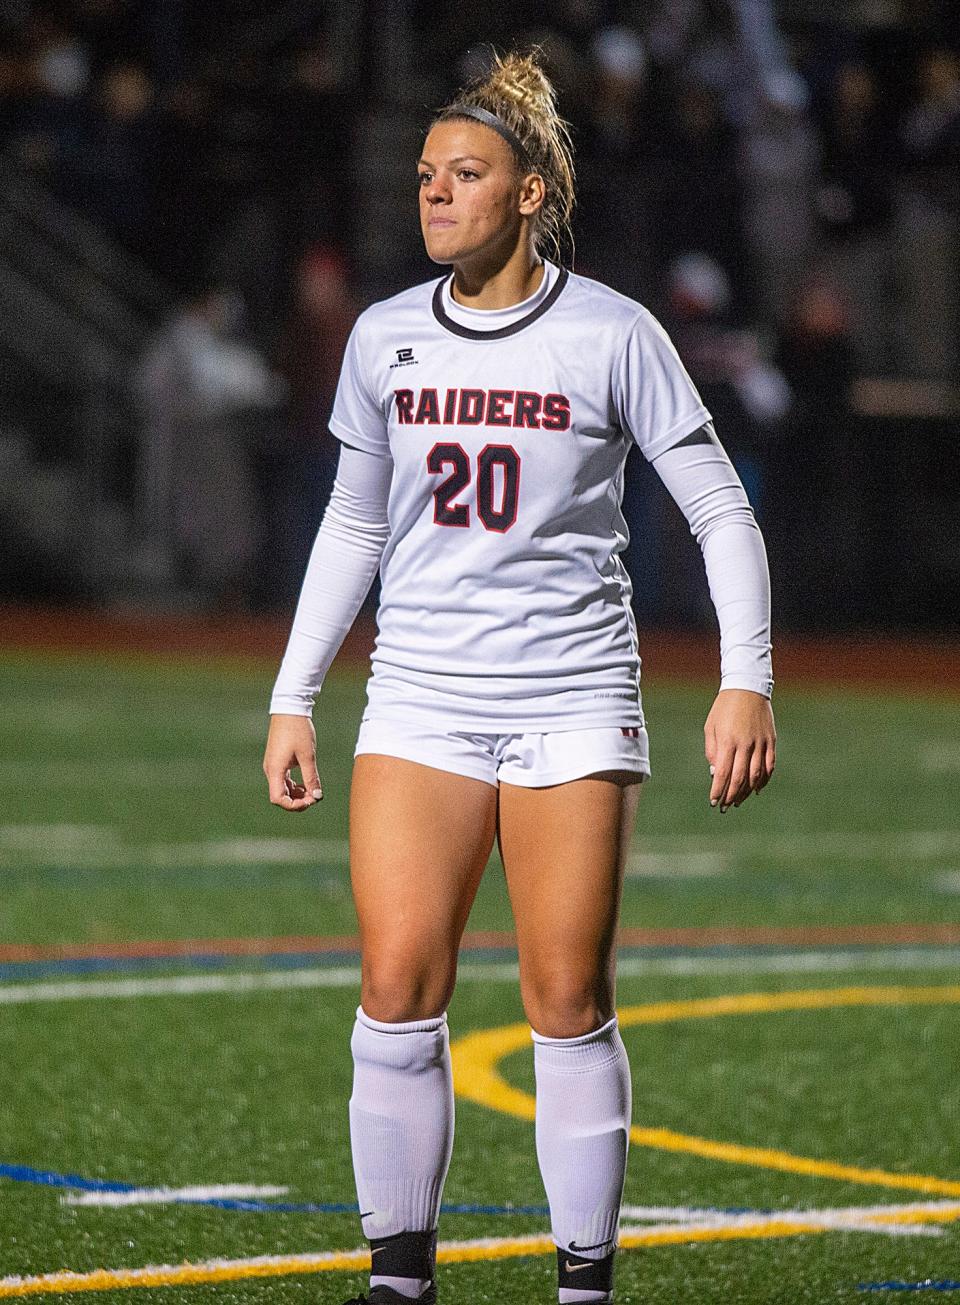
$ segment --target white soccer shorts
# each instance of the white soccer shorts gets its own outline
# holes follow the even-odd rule
[[[642,727],[609,727],[535,733],[494,734],[432,729],[423,724],[382,717],[365,717],[361,723],[355,754],[388,755],[482,781],[496,787],[501,782],[532,788],[556,785],[600,772],[615,771],[634,773],[640,781],[650,774],[647,731]]]

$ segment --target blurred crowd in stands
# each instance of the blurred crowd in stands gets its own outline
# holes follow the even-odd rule
[[[578,166],[575,267],[641,300],[662,318],[705,397],[767,531],[775,564],[791,575],[786,615],[803,624],[843,550],[863,558],[848,566],[843,610],[852,621],[863,598],[869,531],[848,488],[864,463],[865,405],[856,398],[865,379],[903,377],[945,388],[956,383],[960,348],[960,5],[952,0],[505,0],[490,10],[425,0],[189,4],[187,0],[7,0],[0,11],[0,146],[32,176],[143,262],[169,289],[170,307],[133,378],[144,406],[141,508],[146,526],[178,560],[182,579],[212,602],[288,600],[294,591],[333,469],[325,427],[345,338],[362,304],[436,274],[421,252],[415,209],[415,161],[429,113],[484,64],[489,47],[541,46],[573,130]],[[677,523],[638,471],[627,499],[635,555],[646,567],[637,602],[652,618],[689,618],[666,562]],[[248,580],[266,538],[271,552],[256,593]],[[231,522],[231,549],[211,547]],[[790,548],[798,532],[805,539],[803,562]]]

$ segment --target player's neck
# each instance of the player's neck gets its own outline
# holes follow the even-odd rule
[[[456,302],[468,308],[493,310],[512,307],[533,295],[542,283],[544,272],[543,264],[534,251],[526,248],[518,248],[507,262],[497,267],[469,265],[455,265],[452,295]]]

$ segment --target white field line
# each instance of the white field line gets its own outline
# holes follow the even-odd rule
[[[116,1208],[120,1207],[183,1202],[202,1202],[214,1199],[233,1199],[272,1198],[286,1195],[289,1189],[285,1186],[278,1186],[243,1184],[220,1184],[203,1186],[191,1186],[179,1188],[139,1188],[128,1191],[84,1191],[65,1195],[60,1198],[63,1205],[88,1207],[92,1206]]]
[[[658,1206],[626,1205],[621,1206],[621,1220],[655,1223],[670,1222],[697,1223],[731,1213],[714,1207]]]
[[[955,1200],[898,1206],[884,1205],[817,1210],[749,1211],[730,1212],[692,1207],[658,1207],[624,1206],[621,1212],[624,1222],[621,1227],[621,1234],[668,1231],[680,1225],[706,1229],[755,1227],[799,1220],[828,1230],[845,1231],[868,1231],[890,1236],[941,1236],[944,1230],[937,1222],[899,1222],[905,1216],[942,1214],[947,1218],[957,1218],[960,1214]],[[633,1227],[629,1220],[637,1221]]]
[[[39,845],[59,849],[63,848],[72,850],[78,847],[91,850],[112,849],[118,836],[109,826],[97,825],[83,825],[64,823],[19,823],[0,825],[0,847],[17,851],[31,850]]]
[[[736,847],[726,849],[726,857],[739,859],[756,856],[780,860],[810,860],[823,857],[847,858],[857,860],[879,859],[890,861],[960,854],[960,829],[937,829],[932,830],[870,831],[834,831],[824,830],[801,832],[752,831],[737,837]],[[674,857],[717,854],[716,840],[697,835],[683,836],[646,836],[642,834],[636,840],[635,851],[657,853]]]
[[[938,1237],[943,1235],[944,1230],[940,1225],[888,1224],[841,1214],[834,1215],[826,1212],[788,1212],[781,1213],[727,1216],[708,1220],[675,1223],[647,1224],[621,1227],[621,1236],[628,1237],[634,1234],[643,1234],[651,1236],[668,1235],[682,1229],[695,1230],[699,1233],[720,1232],[775,1227],[785,1222],[801,1221],[813,1230],[877,1233],[889,1237]]]
[[[157,1265],[79,1273],[67,1270],[37,1275],[11,1275],[0,1279],[0,1296],[7,1296],[172,1284],[178,1282],[225,1280],[260,1276],[258,1269],[278,1276],[320,1269],[360,1269],[370,1264],[368,1247],[351,1250],[265,1256],[237,1259],[219,1258],[176,1265]],[[754,1236],[768,1228],[773,1236],[780,1227],[786,1236],[839,1229],[873,1233],[887,1230],[880,1225],[931,1225],[960,1219],[960,1206],[955,1202],[931,1202],[887,1207],[854,1207],[834,1211],[802,1210],[771,1213],[726,1215],[719,1213],[706,1220],[683,1220],[621,1228],[621,1239],[626,1245],[675,1240],[707,1241],[713,1234],[726,1240],[732,1235]],[[506,1254],[541,1253],[550,1245],[543,1233],[442,1242],[438,1248],[438,1260],[449,1262],[483,1258],[483,1252]]]
[[[854,972],[862,970],[896,970],[952,968],[960,965],[960,947],[912,948],[907,947],[869,950],[782,952],[756,955],[710,956],[683,954],[658,958],[626,956],[618,960],[617,973],[625,978],[653,975],[703,975]]]
[[[131,866],[144,869],[163,869],[201,865],[224,866],[255,864],[284,865],[347,865],[349,841],[344,839],[293,838],[239,838],[188,843],[123,844],[116,830],[103,826],[84,826],[61,824],[19,824],[0,826],[0,864],[14,865],[56,862],[62,867],[72,869],[106,869]]]
[[[89,759],[70,761],[69,770],[73,786],[95,788],[167,790],[209,784],[211,775],[215,770],[218,789],[227,786],[247,789],[264,783],[263,778],[247,768],[222,764],[222,758],[178,758],[160,759],[131,757],[116,759]],[[32,785],[63,781],[64,764],[61,760],[40,758],[29,762],[29,780]],[[23,791],[27,780],[22,761],[0,760],[0,787]]]
[[[19,728],[53,732],[58,735],[98,726],[103,718],[108,703],[84,698],[69,699],[58,696],[49,702],[39,698],[15,696],[4,701],[4,719]],[[265,710],[249,709],[219,711],[217,719],[220,736],[228,735],[258,739],[266,733],[269,717]],[[156,695],[157,705],[162,701],[167,712],[177,715],[192,709],[194,700],[184,697]],[[163,762],[142,759],[160,768]]]
[[[234,973],[13,983],[0,986],[0,1006],[62,1001],[229,994],[284,990],[339,988],[360,986],[360,965]],[[721,976],[773,973],[815,973],[943,969],[960,966],[960,948],[934,948],[710,957],[684,955],[660,958],[624,957],[617,963],[620,977],[687,975]],[[512,962],[464,962],[458,971],[461,982],[516,982],[519,966]]]
[[[932,774],[955,774],[960,773],[960,744],[950,741],[927,744],[920,749],[918,760],[920,770]]]
[[[285,864],[347,863],[349,846],[348,840],[274,838],[213,840],[191,844],[159,844],[131,850],[145,865],[162,868],[193,863],[218,865],[254,864],[258,863]]]
[[[722,874],[730,868],[731,859],[729,855],[714,851],[684,852],[663,852],[636,850],[629,856],[625,872],[627,878],[665,877],[676,878],[693,878],[710,877]]]
[[[906,861],[960,855],[960,829],[869,832],[831,831],[784,833],[754,833],[719,853],[715,840],[697,836],[644,836],[638,839],[630,855],[628,872],[639,877],[662,874],[700,876],[719,874],[744,858],[761,857],[774,860],[803,861],[829,857],[862,860]],[[161,868],[200,861],[207,864],[346,862],[348,847],[346,840],[314,838],[231,839],[184,843],[123,844],[116,830],[104,825],[20,824],[0,825],[0,851],[50,859],[67,857],[72,863],[140,865],[146,868]]]
[[[0,1005],[15,1005],[35,1002],[144,997],[149,996],[185,996],[293,989],[351,987],[360,983],[360,966],[210,975],[199,975],[17,984],[0,987]]]

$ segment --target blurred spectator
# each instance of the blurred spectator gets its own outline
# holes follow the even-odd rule
[[[960,247],[957,228],[960,221],[960,59],[953,50],[938,48],[925,53],[919,67],[917,102],[904,121],[900,135],[908,164],[897,206],[897,234],[903,302],[901,333],[901,365],[910,375],[947,380],[955,379],[960,353],[958,349],[957,299],[960,286]]]
[[[744,198],[743,226],[752,256],[758,303],[765,319],[780,328],[806,271],[815,243],[814,197],[819,167],[817,140],[805,113],[798,104],[761,102],[740,135],[740,168]]]
[[[281,274],[278,208],[284,173],[273,156],[273,125],[275,105],[264,81],[265,72],[254,50],[247,50],[242,57],[231,57],[219,50],[206,76],[212,103],[207,125],[207,147],[203,162],[203,182],[206,188],[207,266],[243,292],[255,329],[271,318]]]
[[[287,242],[298,248],[320,240],[342,241],[348,239],[349,192],[354,173],[346,158],[353,136],[353,122],[356,112],[356,102],[325,40],[319,39],[292,54],[278,98],[272,150],[275,161],[275,174],[283,199],[282,209],[287,225]]]
[[[820,270],[809,277],[798,293],[789,315],[780,353],[781,365],[797,401],[799,420],[815,419],[818,412],[841,414],[849,413],[850,389],[854,372],[854,356],[850,310],[842,291],[827,271]]]
[[[324,434],[331,409],[346,343],[359,311],[351,286],[346,259],[342,252],[333,246],[315,245],[304,254],[295,269],[293,281],[293,303],[281,343],[279,366],[290,387],[290,428],[298,442],[308,442]]]
[[[214,106],[209,86],[200,76],[187,76],[165,89],[159,102],[150,163],[151,195],[145,242],[150,263],[175,291],[184,292],[198,280],[207,262],[210,213],[217,196],[206,174]]]
[[[149,195],[147,170],[152,128],[153,85],[143,66],[126,60],[108,67],[98,78],[89,107],[72,138],[71,147],[62,160],[60,192],[106,232],[132,252],[142,253]]]
[[[895,159],[894,141],[880,108],[875,76],[862,62],[846,62],[837,70],[823,126],[822,178],[818,193],[818,209],[832,255],[832,266],[850,304],[857,363],[865,374],[885,374],[893,365],[890,303],[893,286],[891,235],[892,209],[891,185]]]
[[[139,366],[136,383],[143,409],[140,500],[147,547],[156,559],[157,568],[209,609],[236,607],[250,600],[252,566],[260,551],[260,519],[253,480],[250,416],[274,411],[284,399],[286,387],[261,356],[237,336],[244,305],[235,293],[220,287],[205,287],[174,312],[151,341]]]
[[[779,367],[766,356],[762,337],[754,327],[737,321],[731,310],[730,283],[725,271],[710,257],[697,251],[675,258],[669,269],[669,326],[679,352],[716,423],[717,431],[738,471],[754,509],[762,519],[766,508],[766,468],[773,456],[772,443],[779,434],[792,402],[790,387]]]
[[[359,309],[351,285],[346,259],[336,247],[317,245],[305,252],[294,271],[292,305],[278,348],[278,366],[289,387],[290,403],[285,431],[270,447],[263,478],[274,574],[268,577],[268,590],[274,602],[284,604],[295,597],[318,525],[333,483],[338,447],[327,429],[344,350]]]
[[[743,231],[754,267],[756,297],[766,318],[777,325],[783,322],[790,302],[799,285],[813,245],[813,194],[818,162],[816,141],[807,116],[808,96],[806,85],[795,69],[770,0],[660,0],[648,30],[653,57],[678,68],[687,82],[709,88],[721,100],[724,117],[737,132],[737,152]]]
[[[16,157],[40,179],[51,182],[55,179],[65,151],[76,128],[78,106],[87,87],[90,69],[89,52],[68,29],[44,14],[32,13],[3,56],[1,88],[3,97],[3,138]]]
[[[784,441],[771,468],[777,512],[770,520],[771,569],[781,580],[780,606],[785,625],[804,628],[854,624],[871,605],[871,564],[868,522],[876,518],[871,509],[872,478],[884,465],[864,437],[851,408],[851,387],[855,369],[851,316],[842,291],[827,270],[815,270],[797,294],[788,318],[779,360],[795,398]]]
[[[658,61],[676,65],[725,93],[727,116],[738,126],[753,115],[757,102],[782,111],[796,112],[806,106],[806,88],[792,64],[787,45],[781,33],[772,0],[657,0],[648,30],[651,52]]]
[[[752,290],[741,223],[742,197],[737,168],[736,133],[722,115],[720,100],[714,89],[690,80],[679,87],[675,113],[666,114],[660,150],[663,162],[658,166],[658,240],[661,265],[665,266],[687,250],[699,250],[711,257],[734,278],[734,297],[741,302]]]
[[[33,71],[36,85],[50,95],[65,100],[74,99],[85,92],[90,74],[90,60],[88,50],[76,35],[49,18],[36,15],[33,21]]]
[[[587,119],[580,134],[577,190],[579,246],[589,272],[623,292],[642,299],[650,296],[655,233],[652,195],[644,184],[633,184],[633,178],[646,176],[644,115],[649,63],[644,43],[631,29],[623,26],[602,27],[592,42],[593,72]]]
[[[681,356],[714,419],[716,432],[734,463],[758,517],[766,513],[769,499],[767,467],[779,451],[779,436],[791,404],[791,394],[781,371],[767,358],[758,331],[736,320],[731,302],[730,282],[723,268],[704,253],[689,252],[674,259],[668,272],[668,299],[662,316]],[[702,563],[684,520],[666,496],[659,492],[640,464],[626,483],[625,511],[632,539],[628,563],[637,567],[636,607],[641,620],[699,623],[709,617],[709,602],[702,583]]]

